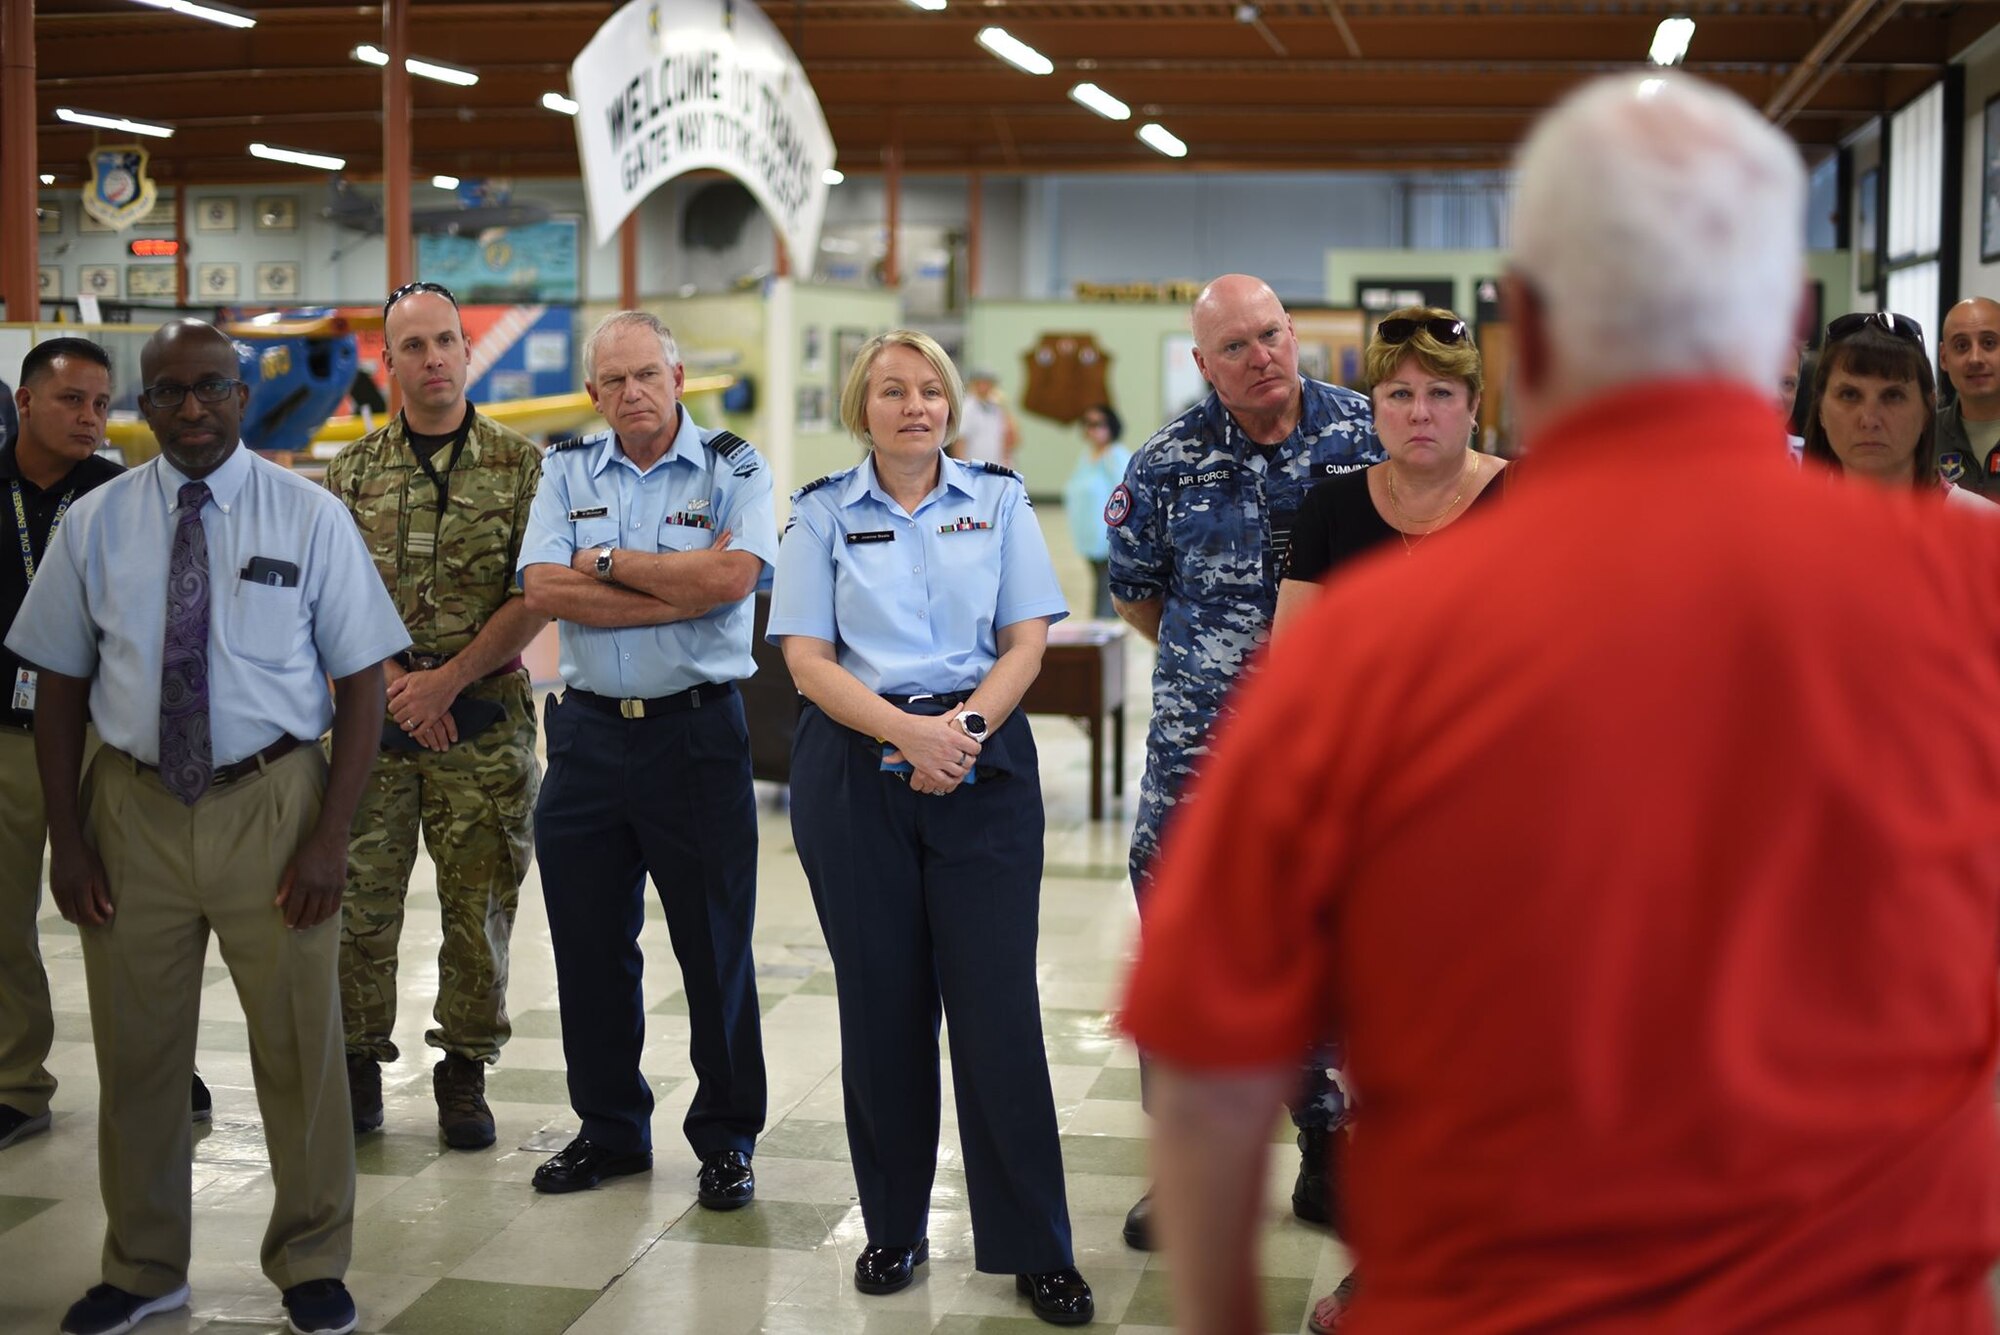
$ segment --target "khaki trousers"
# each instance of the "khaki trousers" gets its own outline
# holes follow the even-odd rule
[[[192,1133],[186,1108],[195,1054],[202,971],[209,933],[213,929],[246,1015],[253,1073],[277,1198],[260,1254],[263,1271],[281,1290],[312,1279],[343,1277],[352,1251],[355,1165],[337,986],[338,915],[304,932],[288,929],[274,901],[283,870],[317,818],[326,778],[326,759],[316,746],[304,746],[271,763],[263,773],[211,792],[188,808],[124,753],[104,747],[87,771],[82,794],[89,837],[105,865],[115,915],[107,925],[81,929],[101,1089],[99,1174],[108,1223],[103,1259],[103,1281],[145,1296],[161,1296],[185,1283],[190,1255]]]
[[[0,726],[0,1102],[34,1118],[46,1112],[57,1083],[44,1064],[52,1046],[54,1032],[50,993],[38,943],[37,917],[40,903],[46,828],[32,734]]]

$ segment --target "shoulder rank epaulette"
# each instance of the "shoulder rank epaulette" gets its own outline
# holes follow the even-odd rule
[[[980,460],[977,466],[986,473],[1003,476],[1023,481],[1022,475],[1010,468],[990,461]]]
[[[718,432],[704,442],[707,447],[715,451],[726,459],[732,459],[750,446],[744,439],[725,429]]]
[[[590,442],[588,437],[579,435],[573,435],[552,440],[548,448],[549,453],[561,452],[578,449]]]
[[[790,498],[795,502],[808,494],[829,484],[849,470],[842,470],[824,475],[806,484],[793,492]]]

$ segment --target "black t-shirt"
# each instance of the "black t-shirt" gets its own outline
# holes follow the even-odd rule
[[[67,495],[73,500],[125,471],[121,466],[98,454],[76,464],[62,480],[45,490],[21,476],[12,440],[0,448],[0,530],[5,530],[4,552],[0,552],[0,628],[10,628],[26,596],[29,580],[21,545],[22,526],[13,501],[17,490],[26,519],[25,534],[36,566],[40,567],[57,513]],[[31,727],[33,714],[12,708],[14,680],[23,661],[0,645],[0,722]]]
[[[1370,495],[1367,469],[1333,476],[1316,485],[1308,494],[1293,524],[1289,562],[1284,578],[1312,582],[1319,581],[1349,561],[1397,537],[1398,531],[1382,518]],[[1467,504],[1468,511],[1501,491],[1505,473],[1493,478]]]

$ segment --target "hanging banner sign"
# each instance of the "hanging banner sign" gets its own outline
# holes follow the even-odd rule
[[[82,193],[82,207],[88,215],[114,230],[123,230],[140,221],[153,208],[157,193],[155,184],[146,174],[148,152],[136,143],[95,149],[86,158],[91,175]]]
[[[571,66],[570,83],[590,216],[597,245],[607,244],[640,201],[667,181],[692,170],[716,168],[740,180],[772,218],[799,272],[811,272],[829,191],[822,174],[834,164],[835,147],[817,98],[790,48],[758,5],[747,0],[631,0],[603,25]]]

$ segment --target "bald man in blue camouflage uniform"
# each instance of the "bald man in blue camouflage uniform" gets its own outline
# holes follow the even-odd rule
[[[1153,712],[1130,860],[1131,878],[1143,912],[1146,885],[1165,825],[1247,660],[1268,637],[1294,517],[1311,487],[1329,475],[1363,468],[1383,458],[1366,395],[1299,376],[1296,334],[1282,304],[1267,283],[1245,275],[1225,275],[1206,285],[1193,306],[1194,359],[1213,392],[1140,447],[1106,507],[1111,588],[1120,616],[1158,645]],[[1345,1106],[1322,1061],[1312,1061],[1294,1117],[1304,1158],[1293,1205],[1302,1218],[1327,1223],[1326,1142],[1344,1118]],[[1150,1193],[1127,1216],[1124,1238],[1135,1248],[1151,1250]]]

